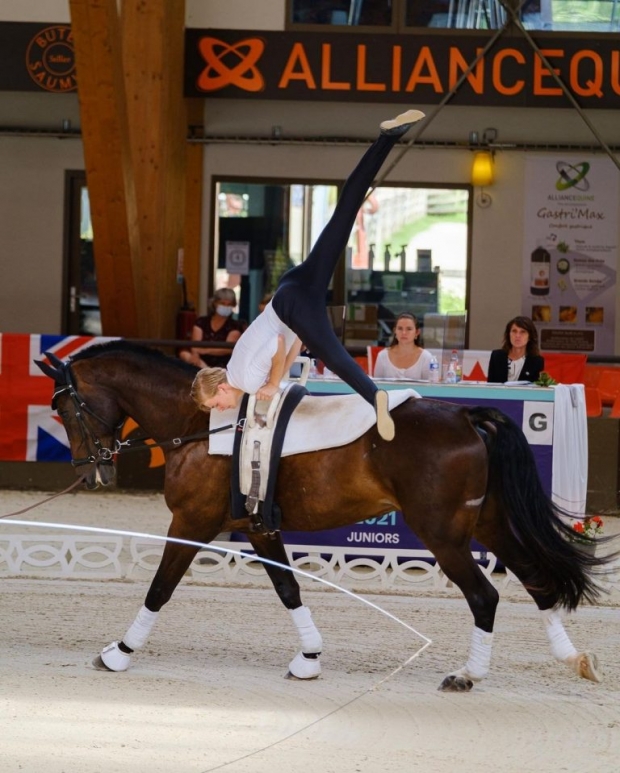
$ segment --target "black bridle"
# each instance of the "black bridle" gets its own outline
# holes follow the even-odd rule
[[[62,367],[59,371],[64,376],[65,384],[56,381],[56,386],[53,394],[51,406],[53,410],[57,410],[57,402],[60,395],[67,393],[71,400],[74,409],[74,413],[85,447],[94,446],[96,450],[96,455],[91,454],[85,457],[76,459],[72,457],[71,464],[76,467],[99,462],[104,463],[113,463],[113,456],[120,451],[121,442],[117,439],[125,420],[124,416],[118,425],[112,426],[88,406],[76,388],[69,363],[61,363]],[[98,436],[85,420],[84,414],[88,414],[107,429],[113,441],[113,448],[106,447]]]

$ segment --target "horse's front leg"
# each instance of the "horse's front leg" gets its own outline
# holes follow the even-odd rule
[[[170,599],[175,589],[187,570],[199,548],[167,542],[165,546],[161,561],[150,587],[143,605],[122,639],[111,643],[92,661],[96,668],[117,672],[128,670],[133,652],[144,646],[157,620],[160,610]]]
[[[318,677],[321,671],[320,656],[322,649],[322,638],[313,621],[310,610],[302,604],[299,585],[292,570],[265,562],[265,568],[280,599],[289,612],[300,638],[301,649],[290,663],[287,676],[302,679],[310,679]],[[281,564],[285,567],[291,567],[279,532],[267,535],[249,534],[248,538],[258,556]]]

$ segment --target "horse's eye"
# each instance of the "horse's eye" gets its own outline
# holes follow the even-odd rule
[[[64,410],[58,410],[57,412],[60,418],[64,419],[67,418],[68,414],[68,412]]]

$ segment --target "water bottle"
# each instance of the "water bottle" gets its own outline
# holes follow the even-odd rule
[[[451,356],[447,372],[445,378],[445,384],[457,384],[457,377],[458,355],[456,350],[453,350]]]
[[[430,362],[429,367],[429,383],[435,384],[439,383],[440,377],[439,368],[439,364],[437,358],[433,355]]]

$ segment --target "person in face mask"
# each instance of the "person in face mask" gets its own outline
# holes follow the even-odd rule
[[[233,319],[232,315],[237,304],[236,296],[233,290],[228,288],[221,288],[216,291],[208,306],[208,315],[197,318],[192,331],[192,341],[209,341],[235,343],[239,338],[246,327],[244,322]],[[232,353],[232,349],[209,347],[194,347],[190,350],[183,351],[179,354],[182,359],[199,367],[226,367]]]

